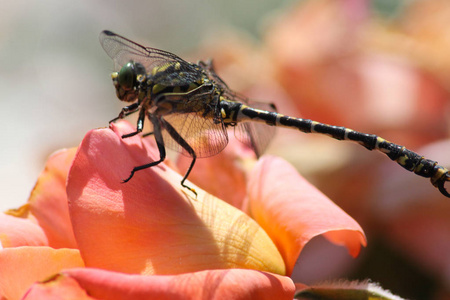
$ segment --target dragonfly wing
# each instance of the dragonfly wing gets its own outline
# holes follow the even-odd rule
[[[166,65],[170,65],[174,63],[179,63],[180,68],[178,72],[185,72],[187,78],[192,79],[200,78],[201,74],[201,71],[191,64],[174,54],[169,52],[149,47],[145,47],[110,31],[105,30],[99,35],[100,42],[105,52],[114,60],[117,69],[119,69],[130,61],[141,63],[145,68],[147,72],[151,72],[156,67],[161,67]],[[160,83],[167,85],[171,85],[171,80],[169,75],[167,80]]]
[[[199,93],[191,95],[186,95],[168,94],[160,102],[161,106],[169,103],[172,105],[178,101],[184,101],[172,112],[162,116],[193,149],[198,157],[207,157],[215,155],[222,151],[228,143],[228,137],[226,129],[222,121],[216,116],[217,112],[213,102],[211,93]],[[191,156],[180,146],[178,141],[174,140],[165,129],[163,135],[165,145],[169,148],[187,156]]]
[[[259,157],[263,154],[273,137],[274,137],[276,128],[273,126],[269,126],[265,124],[256,122],[243,122],[236,125],[234,129],[236,138],[243,143],[249,147],[254,150],[255,154]],[[272,104],[259,102],[246,99],[239,97],[244,99],[238,99],[242,102],[252,108],[270,112],[276,112],[276,107]]]

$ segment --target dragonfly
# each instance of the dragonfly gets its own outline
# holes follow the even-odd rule
[[[197,158],[208,157],[218,154],[225,148],[228,142],[228,130],[232,128],[237,139],[252,149],[258,158],[264,151],[275,133],[275,127],[284,127],[298,130],[305,133],[315,133],[325,135],[335,139],[355,142],[370,150],[376,150],[386,155],[405,169],[418,175],[430,179],[431,183],[446,197],[450,197],[445,185],[450,179],[450,171],[436,162],[426,158],[400,145],[388,141],[376,135],[359,132],[345,127],[330,125],[307,119],[292,117],[278,113],[274,105],[251,100],[230,89],[224,81],[215,72],[212,60],[190,63],[172,53],[154,48],[143,46],[113,32],[106,30],[101,32],[99,39],[104,50],[114,62],[118,71],[112,73],[111,77],[119,99],[130,104],[122,108],[118,116],[109,122],[113,122],[138,112],[136,130],[121,137],[126,138],[142,133],[146,117],[153,127],[152,132],[143,136],[153,135],[160,155],[159,159],[133,168],[128,178],[122,180],[127,183],[136,172],[158,165],[166,159],[166,147],[191,158],[191,162],[181,182],[181,186],[197,195],[196,191],[185,183],[195,164]]]

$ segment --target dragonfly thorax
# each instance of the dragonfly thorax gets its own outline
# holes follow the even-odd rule
[[[208,81],[208,78],[200,72],[195,74],[189,71],[184,69],[182,65],[178,62],[170,62],[154,67],[148,75],[147,73],[148,79],[147,86],[151,88],[151,93],[153,96],[166,93],[186,93],[197,88]]]

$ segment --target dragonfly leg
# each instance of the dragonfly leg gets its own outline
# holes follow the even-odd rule
[[[109,123],[111,123],[123,118],[134,113],[139,109],[140,104],[141,103],[138,102],[134,103],[125,107],[123,107],[121,111],[117,117],[109,121]]]
[[[160,159],[156,161],[144,165],[138,166],[133,168],[128,178],[124,179],[121,183],[125,183],[127,182],[134,176],[135,172],[155,166],[159,164],[165,160],[166,154],[163,138],[161,133],[161,129],[158,121],[154,116],[149,114],[149,118],[152,122],[154,127],[154,134],[157,145],[160,155]]]
[[[131,137],[142,132],[144,124],[145,117],[146,111],[147,110],[141,109],[139,113],[139,115],[137,123],[136,131],[133,132],[128,134],[122,135],[123,140],[125,138]]]
[[[162,122],[164,127],[170,135],[181,147],[187,151],[192,158],[191,164],[190,165],[182,180],[181,181],[181,185],[194,193],[197,198],[197,193],[195,190],[184,183],[187,179],[195,164],[197,155],[196,154],[194,150],[178,133],[172,126],[172,125],[163,119],[161,119]]]
[[[142,137],[146,137],[151,135],[155,135],[154,134],[153,130],[152,132],[149,132],[142,135]]]

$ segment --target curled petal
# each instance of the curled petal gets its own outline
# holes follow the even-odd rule
[[[123,178],[127,178],[132,168],[156,160],[152,149],[148,149],[139,137],[121,139],[121,135],[134,131],[127,122],[120,122],[112,126],[114,130],[106,129],[95,130],[88,133],[80,146],[69,175],[67,189],[70,211],[75,234],[80,251],[87,266],[129,273],[154,274],[175,274],[198,271],[207,269],[246,268],[284,274],[285,268],[282,258],[272,241],[256,222],[237,209],[197,188],[198,197],[194,199],[192,194],[180,186],[181,176],[163,164],[137,172],[129,182],[121,183]],[[193,183],[186,183],[193,188]]]
[[[361,245],[367,245],[363,231],[357,222],[349,216],[324,195],[298,174],[292,166],[282,159],[269,156],[265,156],[259,161],[254,170],[249,181],[249,213],[266,231],[278,247],[286,263],[287,274],[291,273],[298,257],[305,244],[315,236],[323,234],[334,243],[346,246],[352,256],[356,256],[359,252]]]
[[[30,220],[25,218],[21,218],[13,216],[6,214],[0,213],[0,249],[9,247],[30,246],[39,246],[48,245],[48,241],[46,236],[43,230],[37,224]]]
[[[156,275],[151,276],[133,275],[95,269],[73,269],[63,271],[61,275],[54,278],[55,283],[50,281],[35,285],[27,294],[39,296],[38,292],[46,291],[46,296],[53,289],[59,291],[65,290],[60,286],[66,285],[68,290],[72,291],[79,286],[79,293],[83,292],[97,299],[112,299],[116,300],[127,299],[213,299],[293,299],[295,287],[290,278],[283,276],[251,270],[234,269],[230,270],[212,270],[186,274],[166,276]]]
[[[83,267],[84,265],[78,250],[72,249],[55,249],[48,247],[18,247],[16,248],[7,248],[0,250],[0,293],[1,299],[20,299],[25,292],[34,282],[43,280],[57,273],[66,268]]]

